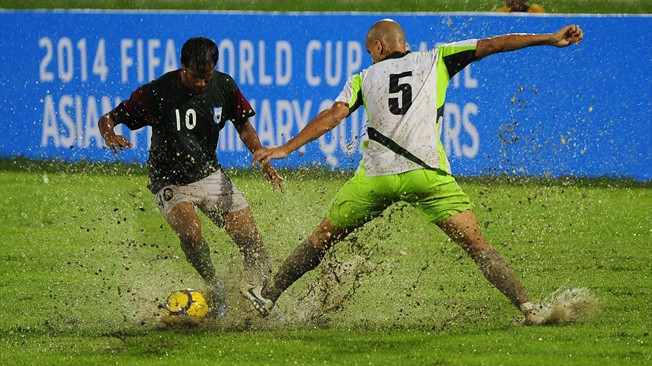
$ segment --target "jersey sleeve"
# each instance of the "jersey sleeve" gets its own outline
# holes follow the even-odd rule
[[[225,107],[225,117],[235,125],[240,125],[245,123],[248,119],[256,114],[249,102],[244,96],[233,79],[230,77],[226,78],[228,84],[227,91],[230,94],[227,99],[229,101]]]
[[[477,38],[468,40],[444,44],[438,47],[440,56],[446,67],[450,79],[472,62],[478,59],[475,55],[475,53],[477,46]]]
[[[334,102],[342,102],[347,104],[351,113],[358,109],[363,104],[362,83],[362,79],[360,74],[355,74],[348,78],[346,83],[343,89],[338,96]]]
[[[151,93],[144,87],[140,87],[134,91],[128,99],[123,101],[111,112],[111,115],[117,124],[123,124],[132,130],[136,130],[149,125],[149,126],[154,125],[157,119],[156,114],[151,105],[150,98],[147,96]]]

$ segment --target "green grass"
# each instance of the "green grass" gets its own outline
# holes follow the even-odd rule
[[[278,309],[289,321],[260,320],[235,291],[242,268],[239,255],[224,233],[204,221],[204,234],[213,251],[213,258],[230,289],[231,313],[223,322],[209,322],[197,328],[169,328],[161,324],[158,306],[173,289],[200,286],[200,279],[185,262],[176,238],[156,209],[142,168],[135,166],[6,161],[0,162],[0,211],[3,248],[0,261],[0,364],[53,365],[72,360],[78,364],[157,364],[181,362],[187,365],[221,364],[444,365],[587,365],[591,364],[624,365],[650,364],[652,357],[649,315],[652,311],[650,287],[652,264],[651,184],[613,180],[478,178],[460,180],[473,201],[487,237],[508,259],[534,299],[540,299],[560,287],[589,287],[600,303],[600,311],[576,324],[527,328],[514,323],[520,315],[498,291],[489,286],[466,255],[408,207],[398,205],[336,248],[324,264],[294,285],[279,300]],[[287,193],[274,193],[257,171],[229,171],[234,181],[247,196],[272,257],[274,269],[315,226],[327,208],[328,201],[349,175],[309,170],[286,172]],[[343,274],[331,295],[345,299],[342,310],[322,313],[319,319],[308,318],[314,299],[296,302],[330,267],[357,262],[354,273]]]
[[[44,2],[40,0],[0,0],[0,8],[26,9],[45,8],[82,9],[86,8],[97,9],[185,9],[208,10],[244,10],[267,11],[349,11],[372,12],[429,12],[472,11],[493,11],[502,5],[502,1],[494,0],[351,0],[337,0],[329,1],[309,0],[305,1],[287,0],[225,0],[221,1],[203,0],[107,0],[103,1],[93,0],[51,0]],[[550,13],[581,13],[596,14],[617,13],[648,14],[652,12],[652,3],[648,0],[543,0],[534,2],[541,4]]]

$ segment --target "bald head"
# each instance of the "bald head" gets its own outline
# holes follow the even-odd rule
[[[406,43],[405,34],[401,26],[396,22],[390,19],[383,19],[374,24],[370,29],[367,34],[365,42],[368,51],[372,56],[373,63],[380,61],[386,56],[394,52],[406,52]]]

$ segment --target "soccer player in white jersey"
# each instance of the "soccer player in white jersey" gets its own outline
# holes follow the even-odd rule
[[[502,255],[492,247],[482,234],[470,201],[451,174],[450,166],[440,139],[442,118],[447,85],[452,77],[470,63],[496,53],[512,51],[531,46],[544,45],[563,47],[579,43],[584,35],[578,25],[569,25],[552,34],[511,34],[477,40],[473,39],[441,45],[431,50],[420,52],[408,52],[404,31],[397,22],[385,18],[373,25],[366,36],[365,44],[374,64],[350,78],[332,106],[318,115],[296,136],[281,146],[257,150],[254,154],[253,163],[266,163],[271,159],[282,158],[334,128],[360,106],[364,105],[368,118],[368,140],[363,147],[363,159],[353,177],[338,191],[326,216],[311,235],[298,246],[284,262],[274,277],[274,282],[262,291],[262,295],[273,303],[291,284],[320,263],[326,251],[354,230],[381,214],[384,209],[398,201],[407,202],[430,221],[438,226],[474,260],[486,278],[510,300],[524,315],[524,324],[546,322],[536,316],[534,307],[525,290]],[[264,315],[272,308],[268,306],[258,310]]]

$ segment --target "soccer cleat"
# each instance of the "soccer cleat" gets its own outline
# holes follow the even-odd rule
[[[210,309],[208,316],[216,318],[222,318],[227,315],[228,310],[228,306],[226,293],[226,289],[221,279],[217,278],[215,281],[207,291],[208,301]]]
[[[540,324],[540,322],[539,318],[535,312],[531,312],[531,313],[526,314],[522,322],[523,325],[536,325]]]
[[[242,288],[241,292],[246,298],[250,300],[253,306],[263,317],[267,317],[271,311],[274,306],[274,302],[270,300],[263,297],[261,293],[262,289],[262,286],[258,286],[256,287],[246,287]]]
[[[536,315],[534,303],[530,302],[526,302],[526,303],[521,304],[520,309],[523,313],[525,317],[524,318],[522,322],[525,325],[533,325],[538,324],[537,313]]]

